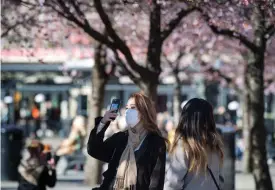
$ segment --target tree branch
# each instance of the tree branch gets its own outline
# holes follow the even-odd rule
[[[106,28],[106,30],[108,34],[112,39],[118,43],[123,46],[127,46],[124,43],[117,34],[115,30],[113,29],[112,24],[108,16],[105,12],[102,6],[101,0],[94,0],[95,7],[103,23]]]
[[[146,72],[145,68],[139,66],[133,58],[131,51],[121,38],[117,35],[116,31],[113,29],[112,24],[108,16],[104,10],[102,6],[101,0],[94,0],[94,4],[97,11],[105,27],[108,34],[114,42],[115,48],[116,49],[119,49],[123,54],[125,57],[129,66],[140,75],[144,72]],[[114,49],[114,48],[110,48],[113,49]]]
[[[22,21],[24,22],[18,22],[13,25],[12,25],[8,27],[7,28],[7,29],[2,32],[1,33],[1,38],[6,37],[10,31],[15,29],[17,26],[25,24],[26,21]],[[3,30],[3,27],[2,28]]]
[[[7,36],[10,31],[15,29],[17,26],[26,24],[34,19],[37,15],[37,13],[34,13],[36,14],[31,14],[33,15],[29,16],[29,18],[25,19],[24,20],[20,22],[16,22],[16,23],[10,26],[7,26],[7,29],[4,31],[2,32],[1,30],[1,38]],[[29,7],[28,11],[32,13],[33,13],[33,12],[35,8],[35,7],[32,3],[32,7]],[[7,25],[9,24],[4,24],[5,20],[4,22],[4,18],[2,15],[1,21],[1,25]],[[23,17],[23,15],[19,15],[22,17]],[[3,26],[2,29],[3,31]],[[6,19],[8,19],[7,17]]]
[[[76,1],[78,0],[70,0],[70,1],[77,13],[80,17],[80,18],[84,20],[84,24],[88,27],[91,27],[87,19],[86,18],[85,14],[83,12],[80,8],[80,6],[79,2]]]
[[[107,73],[108,72],[104,72],[109,76],[110,75],[114,75],[117,65],[115,62],[111,62],[111,68],[109,72]]]
[[[174,69],[174,65],[173,65],[172,61],[171,61],[166,57],[168,56],[163,56],[164,59],[166,63],[169,63],[167,64],[171,67],[170,68]]]
[[[182,19],[184,17],[185,17],[191,13],[195,10],[195,8],[191,8],[186,10],[181,10],[174,19],[170,21],[166,30],[162,31],[161,38],[162,43],[172,32],[178,25]]]
[[[198,8],[197,9],[202,15],[204,19],[210,28],[215,34],[222,35],[233,38],[237,39],[248,48],[253,52],[257,52],[259,51],[259,47],[258,47],[253,43],[245,36],[238,32],[230,29],[222,29],[212,23],[211,24],[211,19],[209,15],[202,10]]]
[[[182,58],[186,53],[184,51],[180,51],[180,52],[176,59],[176,67],[179,68],[180,62],[180,61]],[[186,66],[187,69],[189,66]]]
[[[64,18],[80,27],[81,28],[90,36],[96,40],[106,45],[111,48],[115,48],[115,44],[107,38],[102,34],[91,27],[91,25],[84,20],[85,23],[83,23],[76,18],[70,11],[69,9],[62,0],[59,0],[57,1],[62,10],[58,10],[55,6],[56,5],[49,4],[45,2],[44,5],[49,7],[54,11]]]
[[[270,85],[271,85],[275,82],[275,78],[274,78],[267,80],[265,85],[264,88],[266,89],[270,87]],[[274,77],[275,77],[275,76],[274,75]]]
[[[274,35],[275,31],[275,25],[273,24],[271,24],[271,25],[267,27],[265,33],[266,39],[269,39]]]
[[[181,69],[179,69],[180,63],[180,61],[185,54],[186,53],[181,51],[175,60],[174,63],[168,59],[168,57],[164,55],[165,56],[161,56],[165,59],[163,60],[168,63],[170,67],[171,68],[177,72],[183,72],[187,70],[189,66],[190,65],[188,65]]]
[[[148,41],[147,52],[146,67],[151,71],[156,74],[161,72],[160,62],[161,52],[162,43],[161,38],[161,7],[157,0],[152,0],[151,4],[150,13],[150,18],[149,35],[148,39],[151,39]]]
[[[116,49],[112,49],[115,55],[115,57],[116,61],[117,59],[116,64],[122,68],[131,79],[136,84],[138,84],[140,80],[141,79],[137,77],[126,67],[126,63],[124,63],[124,61],[120,59],[120,58]]]
[[[242,91],[237,85],[232,78],[229,77],[224,74],[219,70],[214,68],[211,66],[211,67],[206,70],[206,71],[211,72],[211,73],[216,72],[219,76],[220,77],[226,80],[226,82],[234,88],[238,93],[242,93]]]
[[[178,83],[181,83],[181,81],[179,77],[179,73],[182,72],[186,72],[186,71],[189,67],[189,65],[188,65],[181,69],[179,69],[180,60],[183,55],[184,55],[186,54],[182,52],[182,53],[179,54],[175,62],[176,62],[176,65],[173,65],[175,64],[166,57],[168,56],[163,56],[163,57],[168,64],[172,70],[172,72],[175,78]]]

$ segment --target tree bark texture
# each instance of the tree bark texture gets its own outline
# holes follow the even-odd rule
[[[251,173],[252,171],[252,164],[251,145],[252,145],[251,138],[251,134],[250,115],[251,117],[250,110],[251,109],[250,107],[251,103],[249,93],[248,87],[249,88],[248,82],[248,78],[246,74],[244,76],[244,82],[245,88],[244,86],[243,100],[244,104],[243,105],[243,135],[245,147],[244,155],[243,160],[244,168],[243,166],[243,171],[246,173]],[[246,69],[244,73],[247,73],[247,69]]]
[[[141,81],[138,85],[143,93],[147,96],[155,103],[157,102],[157,92],[158,82],[155,82],[155,79],[154,81],[152,76],[152,81],[145,80]]]
[[[174,87],[173,102],[173,110],[174,120],[174,124],[177,125],[179,121],[181,113],[181,84],[180,80],[178,76],[178,73],[175,73],[176,83]]]
[[[107,73],[106,75],[105,69],[106,63],[107,65],[106,58],[106,51],[105,47],[101,44],[98,44],[95,49],[95,64],[92,70],[92,90],[91,107],[88,118],[89,118],[88,125],[88,135],[91,130],[94,126],[94,118],[100,116],[101,116],[101,111],[103,106],[105,91],[105,86],[109,79],[109,77]],[[88,155],[87,154],[87,158],[85,168],[84,167],[85,173],[85,182],[90,185],[93,185],[100,184],[101,181],[101,177],[102,163]]]
[[[251,108],[249,114],[249,120],[251,125],[250,136],[251,149],[251,154],[253,162],[252,166],[254,179],[255,179],[256,187],[257,190],[269,190],[273,189],[268,166],[267,162],[266,143],[266,130],[264,124],[264,85],[263,80],[264,64],[263,60],[264,54],[263,52],[262,55],[256,55],[254,61],[250,62],[248,66],[249,71],[247,72],[249,83],[249,98],[251,102]]]
[[[267,162],[266,141],[266,131],[264,123],[264,58],[266,46],[265,29],[265,14],[263,9],[259,5],[254,7],[254,12],[252,16],[253,24],[255,29],[254,38],[254,44],[258,47],[257,51],[253,51],[249,57],[248,62],[248,72],[246,73],[248,78],[248,84],[249,96],[251,107],[250,111],[251,131],[251,153],[253,161],[252,167],[253,171],[253,175],[255,180],[256,190],[273,190],[269,169]]]

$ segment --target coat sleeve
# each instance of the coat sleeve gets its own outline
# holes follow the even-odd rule
[[[43,180],[42,184],[44,184],[48,186],[49,187],[54,187],[56,183],[57,180],[56,171],[55,169],[48,169],[46,166],[42,173],[41,180]]]
[[[156,163],[154,163],[154,167],[150,177],[150,181],[149,190],[163,190],[165,174],[166,155],[166,147],[165,142],[162,138],[160,142],[161,146],[157,149],[156,153],[157,155]]]
[[[180,190],[183,188],[184,184],[184,179],[187,174],[188,170],[188,162],[183,150],[178,148],[178,149],[174,150],[176,151],[170,155],[170,164],[169,164],[165,180],[164,189],[165,190]]]
[[[103,117],[100,117],[95,119],[95,126],[91,132],[89,138],[87,146],[87,151],[89,155],[99,160],[109,163],[110,160],[113,154],[117,144],[119,140],[119,136],[122,134],[120,132],[115,134],[104,141],[104,136],[105,132],[109,125],[107,124],[104,126],[102,130],[97,133],[97,127],[100,122],[102,118]]]

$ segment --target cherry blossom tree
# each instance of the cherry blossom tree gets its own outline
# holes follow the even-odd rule
[[[229,52],[229,48],[224,48],[230,44],[236,44],[231,40],[215,34],[210,30],[207,24],[199,16],[199,12],[195,12],[183,19],[179,25],[166,41],[163,48],[163,53],[164,61],[163,67],[166,68],[164,72],[168,72],[170,67],[170,73],[174,76],[175,80],[174,87],[175,85],[174,94],[174,111],[173,109],[175,122],[179,116],[181,108],[180,106],[181,98],[181,93],[182,83],[187,79],[183,76],[187,76],[189,82],[195,80],[195,75],[199,74],[205,76],[205,97],[215,106],[215,99],[213,93],[208,94],[209,89],[214,89],[220,81],[222,77],[215,77],[215,81],[212,75],[217,72],[216,60],[221,59],[225,56],[233,58],[229,60],[235,60],[234,56],[239,53],[235,50],[235,46]],[[237,66],[227,60],[227,63],[221,66],[222,69],[235,68]]]
[[[247,152],[251,155],[246,158],[252,161],[252,169],[257,189],[272,189],[272,184],[268,168],[266,157],[266,150],[265,146],[266,138],[266,132],[264,126],[264,79],[265,57],[268,42],[274,33],[274,1],[245,1],[243,2],[231,1],[224,3],[202,3],[200,10],[204,19],[208,24],[212,31],[217,34],[226,36],[233,39],[237,39],[248,50],[244,56],[247,63],[244,70],[245,76],[244,80],[245,90],[246,120],[245,124],[246,130],[243,132],[247,140]]]
[[[155,101],[157,96],[157,86],[159,82],[159,76],[161,72],[160,60],[161,56],[162,48],[163,43],[176,27],[183,18],[194,10],[193,6],[189,6],[186,2],[166,2],[154,0],[150,1],[117,1],[113,0],[107,1],[93,0],[95,1],[79,0],[75,1],[59,0],[48,0],[36,2],[35,1],[20,1],[21,5],[28,6],[34,6],[38,7],[42,10],[51,14],[55,13],[66,22],[81,30],[90,37],[112,50],[116,58],[120,60],[119,64],[131,78],[133,82],[139,86],[143,92]],[[102,77],[103,75],[97,75]]]
[[[87,16],[83,10],[82,5],[85,1],[50,1],[45,1],[44,6],[49,7],[60,15],[82,28],[86,33],[95,39],[106,45],[113,50],[119,52],[124,58],[126,64],[125,66],[131,79],[149,96],[154,100],[156,99],[156,95],[159,75],[161,71],[160,62],[160,58],[163,41],[171,34],[173,30],[178,24],[182,18],[192,12],[194,8],[189,8],[184,2],[173,6],[175,15],[167,22],[164,16],[169,14],[165,13],[166,5],[153,1],[148,2],[136,3],[127,2],[126,4],[119,2],[112,2],[117,8],[118,12],[114,15],[108,11],[109,7],[101,2],[100,0],[95,0],[94,2],[88,3],[90,7],[94,8],[94,9],[100,18],[100,22],[106,30],[108,38],[104,37],[87,18]],[[135,60],[131,49],[135,48],[134,46],[127,44],[127,38],[126,40],[122,38],[123,30],[119,30],[119,26],[125,24],[121,22],[122,13],[128,16],[130,11],[138,11],[138,16],[131,16],[137,19],[143,18],[144,20],[142,29],[148,33],[143,37],[146,45],[143,47],[146,54],[146,58],[143,64],[138,61],[140,60]],[[125,7],[127,8],[128,14],[124,11]],[[132,17],[124,17],[124,19],[129,19]],[[121,5],[124,9],[120,10]],[[114,19],[112,20],[111,14]],[[116,22],[117,19],[120,23]],[[167,5],[170,7],[173,5]]]

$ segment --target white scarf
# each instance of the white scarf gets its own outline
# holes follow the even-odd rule
[[[147,134],[147,133],[146,129],[142,126],[141,122],[136,125],[134,128],[128,127],[128,141],[126,147],[123,152],[121,156],[117,172],[113,189],[118,190],[135,190],[136,188],[137,176],[137,169],[135,156],[134,151],[140,144]]]

